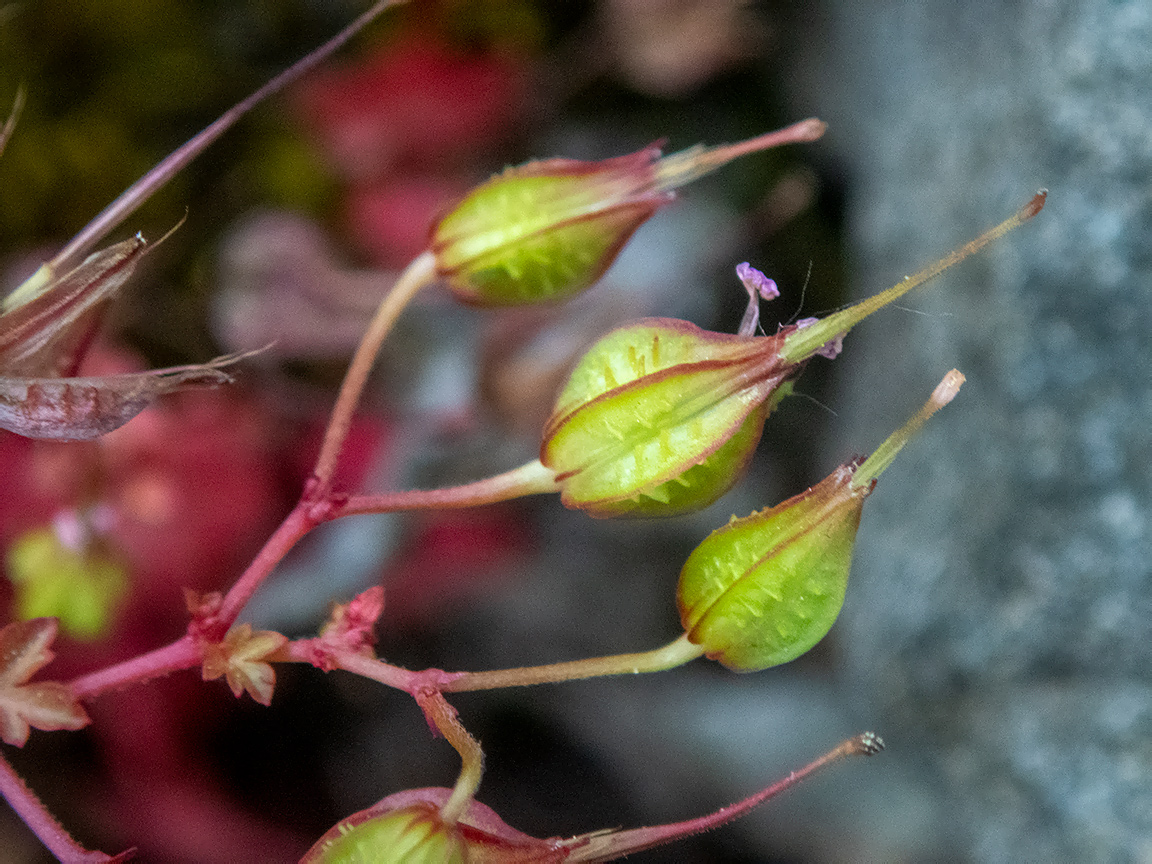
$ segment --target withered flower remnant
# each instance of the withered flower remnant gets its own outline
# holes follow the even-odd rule
[[[23,378],[0,376],[0,427],[26,437],[62,441],[93,440],[118,428],[130,420],[161,396],[192,386],[214,386],[230,383],[233,378],[223,369],[239,360],[241,356],[225,356],[210,362],[141,372],[89,377],[54,378]]]
[[[121,426],[161,396],[193,385],[214,386],[231,382],[231,376],[223,369],[241,359],[240,355],[223,357],[210,362],[135,373],[81,377],[74,374],[95,334],[103,309],[129,279],[148,246],[140,234],[88,256],[81,264],[59,278],[40,281],[46,267],[4,299],[0,312],[0,427],[26,437],[62,441],[93,440]]]

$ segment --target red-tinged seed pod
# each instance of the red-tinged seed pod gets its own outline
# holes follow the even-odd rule
[[[1043,202],[1042,193],[1013,216],[930,267],[887,290],[822,319],[807,318],[764,338],[755,336],[759,300],[777,296],[776,284],[745,262],[736,269],[751,299],[738,335],[707,332],[686,322],[660,318],[648,319],[614,330],[591,347],[577,364],[558,399],[543,434],[539,461],[554,472],[565,505],[598,517],[671,515],[703,507],[718,499],[740,478],[760,438],[766,416],[789,392],[811,356],[836,357],[845,334],[860,321],[1032,216]]]
[[[851,481],[859,463],[847,463],[813,488],[772,508],[733,521],[714,532],[694,550],[682,569],[677,597],[683,626],[691,642],[704,646],[708,656],[737,671],[755,671],[787,662],[808,651],[829,631],[842,606],[863,502],[873,485],[853,486]]]
[[[845,334],[860,321],[1034,216],[1045,203],[1043,190],[1013,216],[922,271],[887,290],[822,319],[806,319],[769,337],[754,337],[757,301],[775,296],[776,285],[748,264],[736,269],[751,298],[739,335],[713,333],[673,319],[650,319],[613,331],[595,344],[576,365],[544,430],[540,462],[555,473],[565,505],[602,517],[671,515],[711,504],[737,481],[760,437],[765,417],[786,394],[812,355],[835,357]]]
[[[458,819],[449,821],[442,816],[442,808],[451,798],[452,790],[440,788],[409,790],[391,796],[337,824],[311,848],[299,864],[466,864],[558,864],[564,862],[591,864],[612,861],[718,827],[743,816],[822,769],[848,757],[874,755],[883,749],[883,741],[873,733],[864,733],[842,742],[829,752],[751,796],[704,816],[673,823],[638,828],[600,830],[563,839],[558,838],[538,839],[511,828],[491,809],[472,799]]]
[[[921,410],[866,459],[845,463],[818,484],[776,506],[730,522],[707,537],[690,555],[682,570],[676,595],[682,623],[690,641],[705,648],[706,655],[737,671],[756,671],[790,661],[809,650],[830,630],[842,607],[863,503],[874,488],[878,476],[929,416],[953,398],[964,378],[954,370],[947,375]]]
[[[783,144],[815,140],[822,135],[826,125],[817,120],[808,120],[739,144],[712,148],[695,148],[662,159],[655,145],[625,156],[598,161],[547,159],[508,169],[470,192],[431,228],[429,245],[439,274],[459,299],[472,304],[498,306],[562,300],[588,287],[602,276],[635,230],[674,197],[671,190],[713,170],[740,155]]]
[[[598,517],[668,515],[700,508],[715,501],[740,478],[760,438],[766,416],[787,393],[807,362],[781,362],[777,351],[794,326],[770,337],[751,337],[705,331],[687,322],[656,317],[617,329],[594,344],[576,366],[561,393],[543,435],[540,463],[556,472],[564,504]]]
[[[537,839],[511,828],[493,810],[473,800],[459,820],[445,821],[440,809],[449,798],[452,790],[432,788],[397,793],[342,821],[324,835],[301,860],[300,864],[488,864],[556,864],[567,859],[572,845],[584,845],[580,840],[566,842],[555,839]]]

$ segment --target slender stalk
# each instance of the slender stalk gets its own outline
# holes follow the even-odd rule
[[[1036,215],[1043,208],[1048,190],[1041,189],[1031,200],[1008,219],[911,277],[906,277],[896,285],[846,309],[828,316],[787,336],[779,353],[780,358],[787,362],[798,362],[810,357],[825,344],[846,333],[854,326],[869,315],[899,298],[914,288],[928,281]]]
[[[943,378],[921,409],[901,427],[887,438],[855,471],[850,482],[851,486],[857,488],[868,485],[889,466],[903,447],[935,412],[952,401],[965,379],[962,373],[953,369]]]
[[[225,596],[216,618],[221,629],[220,635],[230,627],[257,589],[294,545],[324,519],[313,503],[302,500],[269,538],[264,546]]]
[[[456,709],[450,705],[439,690],[427,690],[414,694],[426,717],[457,751],[462,761],[461,772],[449,798],[440,809],[441,820],[449,824],[455,823],[465,811],[479,787],[484,768],[484,755],[479,743],[471,736],[460,722]]]
[[[530,495],[556,492],[559,487],[555,479],[555,472],[535,460],[513,470],[482,480],[460,486],[431,490],[413,490],[351,497],[335,508],[332,518],[358,514],[393,512],[403,510],[438,509],[453,509],[479,506]]]
[[[330,56],[383,11],[401,0],[380,0],[326,43],[310,53],[224,113],[215,121],[174,151],[124,192],[89,223],[46,266],[53,272],[58,272],[71,261],[80,257],[142,204],[156,191],[259,103],[290,85]]]
[[[26,99],[26,93],[23,86],[19,86],[8,117],[0,131],[0,154],[2,154],[15,129],[17,123],[24,106]]]
[[[551,683],[614,675],[637,674],[664,671],[681,666],[703,655],[705,649],[691,643],[686,635],[665,646],[651,651],[594,658],[530,667],[477,672],[463,672],[440,688],[445,692],[462,692]]]
[[[811,142],[819,139],[827,129],[827,124],[815,118],[809,118],[784,128],[741,142],[713,147],[696,146],[663,158],[658,164],[656,188],[660,190],[678,187],[693,181],[742,156],[755,152],[788,144]]]
[[[171,672],[195,667],[202,661],[200,651],[190,636],[184,636],[172,643],[128,660],[76,678],[70,684],[70,688],[77,699],[89,699],[110,690],[118,689],[165,675]]]
[[[663,825],[608,833],[592,837],[582,845],[573,848],[569,861],[601,862],[611,860],[715,828],[747,813],[760,804],[786,791],[817,771],[846,757],[861,755],[871,756],[881,751],[885,744],[875,733],[867,732],[845,741],[832,750],[797,771],[792,772],[785,778],[744,800],[704,817]]]
[[[132,854],[133,849],[114,857],[98,851],[87,850],[73,839],[58,821],[54,818],[35,794],[0,754],[0,792],[17,814],[56,858],[66,864],[93,864],[127,860]]]
[[[354,412],[378,352],[400,313],[420,289],[433,281],[436,275],[435,258],[430,252],[425,252],[412,261],[383,300],[357,350],[347,372],[330,419],[314,471],[316,483],[315,493],[318,498],[327,497],[341,448],[347,436]]]

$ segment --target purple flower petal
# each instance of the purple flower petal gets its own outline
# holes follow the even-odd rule
[[[736,272],[738,277],[748,290],[750,294],[757,295],[764,300],[771,300],[779,296],[779,291],[775,282],[747,262],[736,265]]]
[[[748,292],[749,296],[749,302],[738,331],[738,335],[745,336],[755,336],[759,324],[759,299],[770,300],[780,295],[774,281],[764,276],[762,272],[752,267],[747,261],[736,266],[736,273]]]

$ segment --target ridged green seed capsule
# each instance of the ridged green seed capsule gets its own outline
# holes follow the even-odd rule
[[[812,648],[830,629],[842,607],[862,505],[873,484],[854,488],[850,482],[858,463],[849,463],[809,490],[767,510],[736,520],[712,533],[693,551],[682,569],[678,591],[678,602],[683,626],[692,642],[704,646],[708,656],[737,671],[756,671],[790,661]]]
[[[436,258],[438,271],[458,298],[472,304],[500,306],[564,299],[587,288],[602,276],[635,230],[673,197],[670,192],[648,192],[660,151],[652,146],[636,153],[597,163],[555,158],[508,169],[474,190],[434,227],[430,247]]]
[[[563,300],[590,286],[602,276],[635,230],[675,196],[671,191],[742,155],[784,144],[816,140],[824,133],[825,123],[812,119],[736,144],[710,148],[697,147],[663,158],[658,147],[650,146],[635,153],[599,161],[548,159],[510,168],[471,191],[432,227],[429,245],[438,273],[458,298],[473,305],[498,306]]]
[[[438,811],[433,807],[414,805],[386,813],[355,825],[342,822],[317,845],[305,860],[317,864],[466,864],[469,860],[464,842],[456,830],[441,823]]]
[[[653,318],[614,330],[591,347],[574,369],[545,428],[539,461],[556,472],[564,504],[598,517],[668,515],[708,506],[739,479],[759,440],[766,415],[790,390],[806,361],[787,363],[778,359],[778,348],[794,326],[770,337],[749,337],[705,331],[683,320]]]
[[[842,607],[863,503],[875,486],[876,479],[929,416],[953,398],[964,379],[955,369],[946,376],[920,411],[880,446],[868,459],[845,463],[818,484],[776,506],[736,520],[713,532],[692,552],[681,571],[677,597],[682,624],[690,641],[704,648],[706,655],[737,671],[756,671],[790,661],[809,650],[830,630]]]

